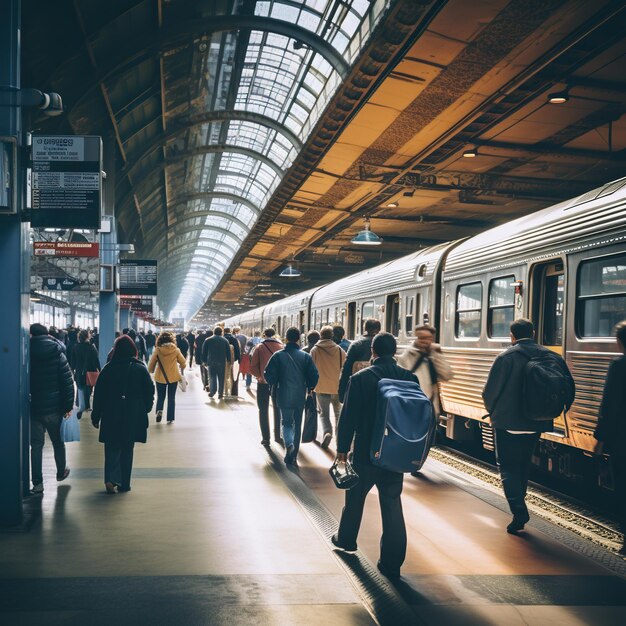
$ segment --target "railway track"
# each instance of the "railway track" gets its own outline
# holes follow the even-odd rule
[[[527,497],[527,504],[531,513],[563,528],[567,529],[592,542],[614,552],[620,551],[624,537],[619,530],[617,523],[588,508],[582,503],[534,483],[530,483]],[[491,465],[458,452],[441,446],[434,446],[430,453],[429,459],[454,469],[464,474],[467,478],[496,493],[502,494],[501,482],[497,470]]]

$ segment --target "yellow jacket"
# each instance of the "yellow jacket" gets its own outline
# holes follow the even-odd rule
[[[183,370],[186,366],[186,361],[179,349],[174,343],[168,343],[155,347],[148,366],[149,373],[155,373],[154,379],[158,383],[173,383],[181,380],[181,372],[178,366],[179,364]],[[165,371],[166,379],[160,366],[159,361]]]

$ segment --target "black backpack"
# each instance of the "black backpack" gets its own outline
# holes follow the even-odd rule
[[[570,407],[573,402],[575,394],[575,386],[566,364],[560,356],[547,350],[532,356],[526,353],[522,352],[528,360],[524,367],[522,375],[522,399],[524,416],[529,420],[538,421],[544,421],[553,420]]]

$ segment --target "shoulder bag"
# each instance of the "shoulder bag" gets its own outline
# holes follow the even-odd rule
[[[170,384],[170,382],[168,378],[164,368],[157,353],[157,359],[160,369],[162,373],[165,378],[167,384]]]

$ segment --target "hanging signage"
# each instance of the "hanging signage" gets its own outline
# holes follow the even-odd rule
[[[27,192],[27,205],[31,210],[31,223],[33,227],[72,228],[82,228],[99,229],[100,220],[102,193],[102,142],[99,136],[72,136],[32,135],[32,161]]]
[[[120,261],[120,295],[134,295],[157,296],[157,260],[134,260],[124,259]]]
[[[47,291],[97,292],[99,288],[99,247],[97,243],[79,242],[35,242],[33,246],[33,255],[31,261],[31,290]]]
[[[152,296],[133,296],[125,295],[120,297],[120,304],[125,306],[129,305],[134,313],[151,314],[153,311],[153,300]]]

